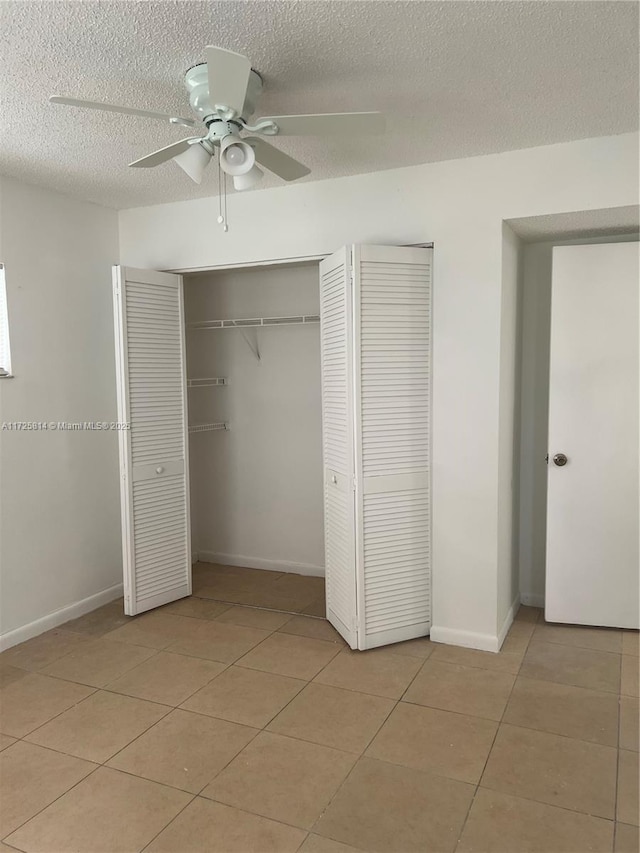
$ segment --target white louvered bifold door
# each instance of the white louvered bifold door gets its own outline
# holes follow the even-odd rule
[[[359,646],[360,650],[427,635],[431,625],[430,470],[431,328],[431,275],[432,249],[377,246],[353,246],[354,279],[355,441]]]
[[[320,265],[321,345],[323,433],[326,597],[327,618],[353,648],[357,647],[355,536],[353,417],[353,359],[350,251],[345,248],[322,261]]]
[[[184,327],[182,278],[178,275],[114,266],[114,293],[118,408],[119,420],[128,424],[130,429],[120,431],[120,465],[122,512],[125,614],[134,615],[191,594],[191,571]]]

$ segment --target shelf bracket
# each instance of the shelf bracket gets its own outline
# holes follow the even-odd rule
[[[259,346],[257,329],[253,328],[250,333],[247,329],[243,329],[242,334],[243,338],[259,363],[261,360],[261,356]]]

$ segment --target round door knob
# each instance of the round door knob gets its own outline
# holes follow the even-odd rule
[[[156,467],[156,473],[158,474],[162,474],[164,471],[165,470],[163,466],[160,466]]]
[[[568,460],[567,456],[563,453],[558,453],[553,456],[553,461],[555,465],[561,467],[566,465]]]

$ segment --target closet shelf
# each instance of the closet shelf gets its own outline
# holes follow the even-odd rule
[[[188,430],[189,433],[193,433],[213,431],[225,431],[229,430],[229,424],[225,422],[217,423],[199,424],[189,425]]]
[[[235,328],[259,327],[283,325],[293,325],[319,323],[320,319],[320,315],[297,315],[297,316],[241,319],[209,320],[189,323],[188,327],[194,329],[212,329]]]
[[[218,377],[208,378],[199,378],[187,379],[187,387],[190,388],[215,386],[224,386],[228,384],[228,379],[224,377]]]

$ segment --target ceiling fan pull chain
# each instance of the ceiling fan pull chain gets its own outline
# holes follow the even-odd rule
[[[224,220],[223,231],[228,233],[227,205],[227,176],[226,172],[223,172],[224,201]]]
[[[219,213],[216,221],[220,224],[224,224],[225,220],[223,213],[223,201],[222,197],[223,189],[223,185],[222,172],[219,157],[217,162],[218,172],[218,201]]]

